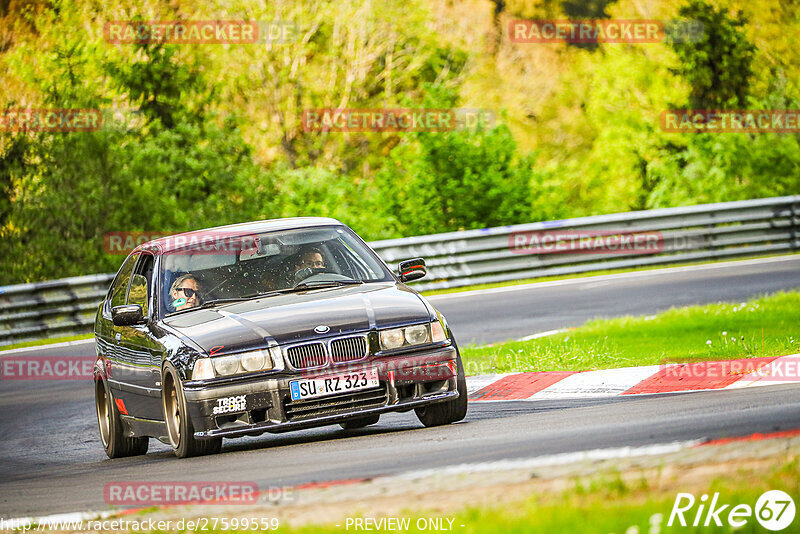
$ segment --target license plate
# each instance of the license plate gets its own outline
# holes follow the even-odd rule
[[[321,378],[294,380],[289,383],[292,401],[307,399],[372,388],[380,385],[376,368],[364,371],[360,371]]]

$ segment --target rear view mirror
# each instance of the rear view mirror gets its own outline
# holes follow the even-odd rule
[[[138,324],[145,323],[141,306],[137,304],[129,304],[114,307],[111,309],[112,321],[115,326],[132,326]]]
[[[401,282],[407,282],[423,278],[427,273],[425,262],[424,258],[417,258],[401,261],[398,266],[399,276]]]

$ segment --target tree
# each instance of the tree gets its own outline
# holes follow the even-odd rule
[[[253,161],[251,148],[244,142],[235,115],[222,120],[207,109],[214,107],[215,85],[204,78],[191,53],[181,56],[173,46],[141,45],[128,57],[79,31],[75,6],[58,3],[58,13],[45,11],[46,28],[62,38],[37,48],[23,45],[14,48],[12,61],[18,74],[41,95],[43,105],[53,108],[107,108],[110,101],[139,111],[140,121],[135,128],[108,122],[95,132],[26,132],[7,135],[0,146],[0,188],[14,192],[6,195],[11,205],[0,205],[0,216],[4,216],[0,246],[0,284],[115,270],[122,258],[103,252],[104,233],[115,231],[175,232],[272,216],[274,191],[268,174]],[[33,54],[38,61],[25,61]]]
[[[491,127],[483,123],[476,128],[445,132],[423,132],[412,134],[392,150],[387,161],[376,177],[388,218],[393,218],[402,235],[415,235],[527,222],[531,212],[531,179],[534,156],[520,156],[511,132],[504,123]],[[454,107],[455,95],[440,88],[430,88],[423,106],[430,109]]]
[[[745,104],[749,90],[755,46],[748,41],[743,29],[748,22],[741,11],[732,17],[723,9],[718,9],[704,0],[692,0],[679,10],[679,15],[693,22],[698,22],[703,26],[698,39],[685,39],[675,40],[672,45],[682,63],[676,72],[685,78],[691,87],[689,106],[694,109],[731,109]]]

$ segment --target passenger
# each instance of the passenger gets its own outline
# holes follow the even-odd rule
[[[170,300],[171,307],[177,311],[196,307],[201,304],[201,296],[198,282],[194,275],[190,274],[185,274],[180,276],[172,283],[170,291],[171,302]]]

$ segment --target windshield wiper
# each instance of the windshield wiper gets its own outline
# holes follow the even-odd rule
[[[250,295],[252,296],[247,296],[231,298],[222,298],[205,301],[199,306],[191,309],[197,309],[208,308],[223,304],[239,302],[252,298],[257,295]]]
[[[288,291],[300,291],[314,289],[352,285],[359,285],[365,282],[358,280],[330,280],[328,281],[320,281],[315,283],[301,282],[297,284]]]
[[[173,316],[195,310],[205,309],[217,306],[217,305],[222,304],[240,302],[247,299],[249,297],[241,297],[239,298],[223,298],[204,301],[201,305],[181,310],[177,310],[168,314],[169,316]]]

